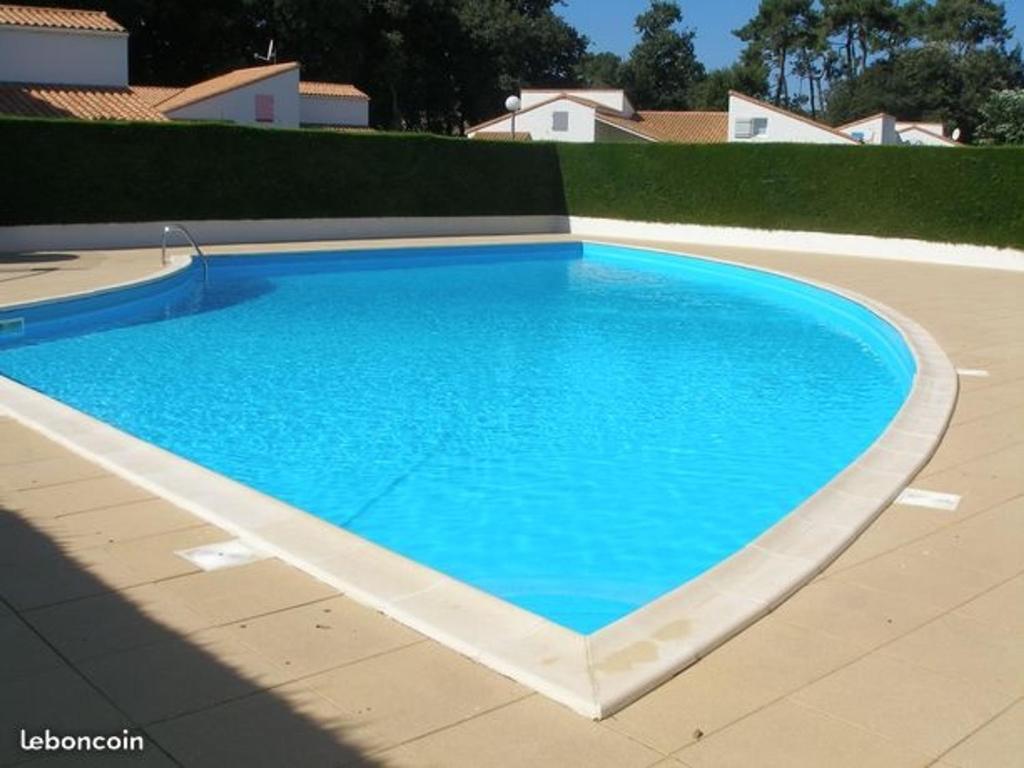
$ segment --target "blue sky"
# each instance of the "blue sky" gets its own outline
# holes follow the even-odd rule
[[[742,45],[730,32],[745,23],[754,13],[758,5],[757,0],[681,0],[685,25],[697,29],[696,45],[699,58],[709,68],[726,66],[734,61]],[[649,0],[567,0],[558,11],[592,41],[591,51],[610,50],[625,57],[637,40],[633,24],[635,17],[649,5]],[[1024,40],[1024,0],[1005,0],[1009,21],[1016,28],[1016,41]]]

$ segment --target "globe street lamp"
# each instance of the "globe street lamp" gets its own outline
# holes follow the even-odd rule
[[[515,141],[516,137],[516,114],[521,108],[521,102],[520,98],[514,95],[510,95],[505,101],[506,110],[511,113],[511,128],[512,140]]]

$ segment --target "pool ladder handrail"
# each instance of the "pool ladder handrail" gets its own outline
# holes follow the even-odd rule
[[[163,227],[161,246],[161,259],[164,266],[168,266],[167,253],[167,243],[168,235],[173,232],[177,232],[181,234],[186,238],[200,258],[203,268],[204,284],[208,274],[208,266],[207,257],[193,237],[183,225],[177,224],[170,224]]]

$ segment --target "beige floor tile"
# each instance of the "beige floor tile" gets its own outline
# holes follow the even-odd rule
[[[928,761],[925,756],[902,744],[891,742],[854,726],[790,701],[784,700],[756,713],[728,728],[682,750],[675,757],[691,768],[843,768],[924,768]]]
[[[305,768],[336,768],[353,765],[375,765],[350,740],[338,710],[333,704],[300,684],[291,684],[268,692],[262,693],[151,726],[147,729],[181,764],[194,768],[241,766],[248,768],[279,768],[283,766],[301,766]]]
[[[86,568],[92,569],[96,560],[115,563],[130,575],[136,585],[199,572],[199,568],[175,552],[227,540],[231,536],[219,528],[207,525],[194,527],[133,539],[121,541],[98,548],[75,553],[74,558]]]
[[[1011,412],[1024,408],[1024,390],[1013,380],[977,390],[965,389],[959,398],[952,420],[953,426],[967,424],[984,417],[1004,413],[1009,417]]]
[[[335,597],[224,627],[226,631],[278,666],[287,668],[297,676],[313,674],[425,640],[423,636],[373,610],[363,607],[344,597]]]
[[[276,559],[270,559],[238,567],[192,574],[161,582],[158,588],[189,607],[212,624],[228,624],[338,595],[337,591],[306,574]]]
[[[380,761],[388,767],[424,766],[454,768],[491,768],[531,766],[558,768],[628,768],[652,765],[665,757],[622,735],[580,717],[542,697],[536,695],[381,754]]]
[[[43,545],[42,549],[45,553],[28,561],[0,564],[0,593],[19,611],[33,610],[40,607],[102,594],[111,590],[131,587],[138,583],[138,579],[121,564],[100,552],[93,551],[88,554],[88,567],[71,557],[62,555],[54,548]],[[33,544],[40,545],[39,539],[35,539]]]
[[[104,508],[152,498],[152,494],[119,478],[109,475],[102,477],[19,491],[0,491],[0,504],[27,518],[52,518],[71,513]]]
[[[130,717],[143,724],[175,717],[288,682],[295,677],[269,663],[245,645],[233,639],[221,629],[213,629],[83,661],[80,665],[82,672]]]
[[[861,646],[864,650],[873,649],[922,625],[940,614],[941,609],[906,596],[865,587],[833,578],[817,580],[803,589],[776,610],[775,615],[778,619],[811,629]]]
[[[0,465],[17,464],[33,461],[71,456],[69,451],[41,434],[6,416],[0,416]]]
[[[6,490],[17,491],[56,485],[81,480],[107,476],[109,472],[96,464],[73,454],[68,452],[50,457],[10,464],[0,464],[0,487]]]
[[[20,732],[23,728],[28,735],[42,734],[48,727],[53,734],[106,733],[120,733],[122,728],[130,727],[130,723],[97,692],[66,665],[39,674],[11,679],[0,685],[0,709],[4,726],[0,731],[0,764],[7,765],[27,758],[20,748]]]
[[[209,627],[211,622],[156,586],[148,584],[116,592],[110,592],[27,612],[24,617],[70,659],[78,661],[108,653],[126,650],[148,644],[164,641]]]
[[[1008,710],[984,726],[942,757],[943,763],[960,768],[1019,768],[1024,759],[1024,702],[1018,702]]]
[[[606,721],[607,725],[663,752],[673,752],[694,741],[698,732],[709,734],[821,677],[858,657],[863,651],[861,646],[805,628],[794,626],[769,615],[691,667]]]
[[[13,614],[7,614],[0,617],[0,686],[14,678],[35,675],[65,666],[63,661],[48,644],[17,616]]]
[[[916,478],[912,483],[914,487],[929,490],[954,493],[962,496],[957,515],[966,516],[986,510],[1024,494],[1024,475],[1019,469],[1024,463],[1024,452],[1020,445],[1015,445],[990,455],[944,471]]]
[[[955,424],[948,429],[937,451],[921,472],[921,476],[928,476],[975,460],[1021,443],[1024,436],[1024,406],[1019,411],[1015,409],[1005,413],[1001,412],[981,417],[964,424]]]
[[[906,544],[931,534],[965,516],[965,513],[952,513],[945,511],[894,504],[887,509],[825,570],[824,575],[829,576],[854,565],[895,550]]]
[[[998,690],[984,688],[974,682],[953,678],[879,654],[873,654],[793,694],[794,700],[935,758],[990,719],[1012,702],[1013,698]]]
[[[985,512],[980,513],[907,546],[906,550],[975,570],[987,572],[1001,580],[1009,578],[1024,572],[1024,496],[1020,496]]]
[[[1010,580],[981,595],[964,605],[957,608],[955,612],[958,616],[963,616],[987,623],[1010,637],[1024,637],[1024,575]]]
[[[986,623],[951,613],[925,625],[881,649],[882,654],[952,677],[956,677],[969,684],[1003,691],[1012,698],[1024,695],[1024,643],[1021,638],[1011,638]]]
[[[920,554],[913,550],[913,544],[896,551],[838,572],[827,579],[850,583],[924,603],[942,611],[949,610],[998,584],[1002,580],[990,573],[961,566],[954,558]]]
[[[368,751],[382,750],[437,729],[446,727],[529,694],[528,690],[506,678],[488,670],[433,642],[424,642],[305,679],[306,685],[338,707],[347,731],[361,748]]]

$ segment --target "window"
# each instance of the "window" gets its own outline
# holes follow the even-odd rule
[[[255,97],[255,118],[257,122],[274,122],[274,96],[271,94],[257,94]]]
[[[735,137],[738,139],[747,139],[767,134],[768,118],[738,118],[735,123]]]
[[[552,130],[555,132],[567,132],[569,129],[569,113],[566,111],[557,111],[552,113]]]

